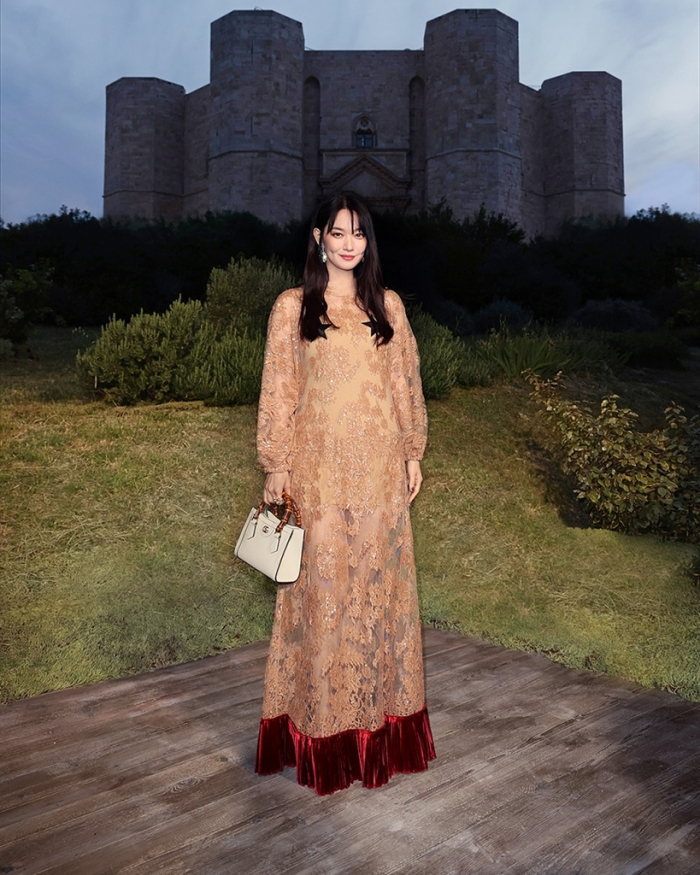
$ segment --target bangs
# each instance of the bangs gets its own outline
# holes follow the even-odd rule
[[[369,239],[372,234],[372,225],[371,218],[364,204],[355,200],[352,196],[345,195],[341,195],[333,198],[329,215],[328,220],[324,227],[324,233],[329,232],[333,227],[340,211],[346,210],[350,213],[351,219],[351,230],[353,234],[357,230],[361,231],[364,236]]]

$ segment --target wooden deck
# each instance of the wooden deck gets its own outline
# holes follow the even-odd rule
[[[47,694],[0,709],[0,874],[111,875],[115,873],[222,875],[257,873],[446,875],[450,873],[546,875],[689,875],[700,872],[700,707],[666,693],[642,690],[630,684],[567,669],[537,655],[514,652],[473,639],[428,629],[424,632],[428,701],[438,757],[427,773],[395,777],[386,787],[368,792],[357,785],[324,799],[296,784],[292,770],[263,779],[252,773],[267,643],[254,644],[214,657],[132,678]]]

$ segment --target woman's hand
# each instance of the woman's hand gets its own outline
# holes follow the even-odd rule
[[[406,462],[408,494],[408,503],[410,505],[420,491],[423,480],[423,476],[421,471],[420,462],[415,460],[410,460]]]
[[[269,473],[266,478],[264,488],[264,501],[268,504],[279,504],[282,500],[282,492],[290,493],[291,487],[291,480],[289,472],[283,472]]]

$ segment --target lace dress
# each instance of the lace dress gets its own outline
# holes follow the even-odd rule
[[[417,346],[398,295],[387,290],[384,304],[395,333],[388,345],[376,346],[372,321],[353,299],[327,294],[329,320],[337,327],[319,326],[319,338],[312,343],[299,339],[300,289],[290,289],[279,296],[270,315],[258,419],[258,456],[266,472],[291,471],[291,492],[301,509],[306,533],[301,575],[295,584],[279,587],[265,678],[263,707],[255,771],[266,775],[296,764],[298,781],[324,796],[360,779],[366,787],[382,786],[396,772],[422,771],[435,756],[425,703],[422,653],[412,536],[407,502],[406,459],[422,459],[427,437],[427,417],[421,388]]]

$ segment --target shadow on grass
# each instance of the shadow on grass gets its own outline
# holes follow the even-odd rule
[[[525,437],[525,443],[536,479],[542,490],[543,500],[556,508],[559,517],[566,526],[572,528],[593,528],[594,522],[575,495],[576,482],[574,477],[565,473],[552,452],[539,441],[530,435]]]

